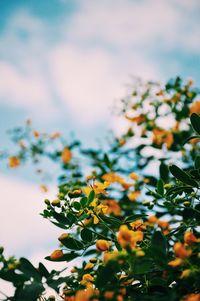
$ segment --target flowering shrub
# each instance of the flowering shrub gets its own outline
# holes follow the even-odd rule
[[[44,156],[61,165],[57,198],[53,200],[45,199],[45,208],[42,215],[62,231],[58,239],[59,247],[46,256],[46,260],[63,262],[63,270],[49,272],[41,262],[36,269],[27,259],[5,258],[2,247],[0,259],[1,265],[0,278],[12,282],[16,289],[13,297],[5,297],[5,300],[25,301],[44,300],[86,301],[92,300],[143,301],[150,300],[195,301],[200,300],[200,237],[199,232],[200,210],[199,195],[200,171],[199,141],[200,135],[200,102],[197,98],[199,93],[191,81],[184,84],[180,78],[175,78],[162,87],[157,83],[137,81],[129,94],[121,103],[120,112],[127,121],[127,128],[120,137],[113,136],[106,150],[98,149],[84,150],[76,140],[68,144],[57,132],[50,135],[33,131],[29,120],[24,128],[15,129],[10,133],[17,147],[15,155],[6,153],[1,156],[7,158],[10,167],[15,168],[30,158],[37,164]],[[44,298],[46,286],[53,288],[57,294]],[[75,266],[67,274],[63,274],[68,262],[73,261]],[[90,169],[80,163],[83,157],[87,159]],[[81,265],[76,264],[77,258],[81,258]],[[41,188],[45,191],[47,188],[44,184]]]

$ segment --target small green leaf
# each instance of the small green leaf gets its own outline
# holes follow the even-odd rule
[[[82,230],[80,235],[81,235],[82,240],[87,242],[91,242],[93,238],[93,234],[92,231],[86,228]]]
[[[195,168],[198,169],[200,169],[200,156],[198,156],[195,158],[195,162],[194,165],[195,163]]]
[[[73,202],[73,206],[75,210],[79,211],[81,208],[81,204],[78,202]]]
[[[87,204],[87,205],[91,205],[89,204],[94,200],[95,196],[95,192],[96,191],[92,190],[89,195],[88,197]]]
[[[85,208],[87,204],[88,199],[86,198],[88,197],[82,197],[80,201],[80,203],[83,209],[84,208]]]
[[[170,171],[174,177],[181,181],[182,182],[188,185],[198,188],[198,184],[195,180],[191,179],[189,175],[185,172],[175,165],[173,165],[169,167]]]
[[[200,133],[200,116],[195,113],[192,113],[190,117],[190,120],[193,128],[199,135]]]
[[[160,173],[160,178],[164,181],[162,182],[167,182],[169,178],[169,170],[167,165],[162,162],[160,165],[160,169],[159,167]]]
[[[19,269],[25,274],[30,277],[33,277],[35,280],[40,281],[42,277],[41,276],[38,270],[32,265],[30,261],[25,258],[20,258],[20,267]]]
[[[164,187],[162,179],[159,179],[157,182],[157,191],[162,197],[164,194]]]

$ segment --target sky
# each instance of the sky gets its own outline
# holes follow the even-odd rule
[[[106,131],[111,128],[119,130],[121,123],[111,116],[111,109],[114,103],[126,94],[126,86],[131,83],[131,78],[135,76],[150,80],[165,81],[180,74],[185,79],[193,78],[196,84],[200,85],[200,0],[60,0],[0,0],[0,133],[1,137],[0,149],[4,149],[9,143],[6,131],[18,125],[22,125],[27,118],[31,118],[35,127],[40,130],[53,131],[57,130],[66,135],[72,132],[83,141],[85,146],[96,146],[97,140],[106,136]],[[57,247],[56,237],[61,233],[38,215],[44,207],[42,201],[44,197],[38,189],[35,179],[30,172],[29,167],[25,167],[15,171],[10,171],[0,163],[1,208],[0,213],[0,244],[5,246],[8,255],[27,256],[36,260]],[[57,192],[54,186],[50,196]]]

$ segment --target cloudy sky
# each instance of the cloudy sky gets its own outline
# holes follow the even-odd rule
[[[0,149],[4,149],[8,143],[6,130],[23,123],[26,118],[31,117],[36,128],[49,131],[58,130],[67,135],[73,131],[85,144],[94,145],[98,137],[103,137],[109,127],[117,127],[117,123],[110,117],[110,109],[115,101],[124,95],[126,85],[131,83],[131,76],[139,76],[146,79],[164,81],[179,74],[187,79],[192,78],[200,85],[200,0],[63,0],[0,0],[0,133],[1,137]],[[51,226],[39,216],[43,206],[42,200],[44,196],[39,193],[35,180],[27,179],[27,171],[26,167],[20,171],[9,171],[0,164],[1,205],[0,216],[0,243],[5,246],[8,254],[26,255],[33,258],[38,258],[56,246],[56,238],[60,231]]]

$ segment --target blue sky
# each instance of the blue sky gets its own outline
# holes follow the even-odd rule
[[[200,20],[200,0],[98,0],[31,0],[0,0],[0,133],[1,137],[0,148],[5,148],[8,143],[6,130],[22,123],[28,116],[32,119],[35,127],[41,130],[53,131],[58,130],[67,135],[72,131],[87,145],[96,145],[96,139],[106,136],[106,129],[113,128],[117,131],[120,129],[121,123],[110,117],[110,109],[115,101],[126,94],[125,85],[131,83],[131,76],[139,76],[145,79],[164,81],[177,75],[194,79],[196,83],[200,85]],[[0,217],[0,236],[9,253],[21,254],[24,252],[30,256],[34,257],[36,253],[56,246],[55,239],[57,232],[44,222],[42,228],[37,228],[41,219],[38,214],[42,209],[42,196],[30,180],[35,178],[29,176],[27,182],[27,174],[31,172],[25,168],[20,171],[12,172],[6,170],[1,167],[0,176],[3,197],[1,201],[4,211]],[[27,245],[27,235],[38,231],[40,235],[33,235],[34,249]],[[4,212],[8,212],[10,218],[9,222]],[[51,240],[47,234],[49,230],[52,234]],[[31,217],[31,223],[27,218],[28,213]],[[15,239],[9,239],[14,234]],[[27,192],[30,197],[26,198]]]

